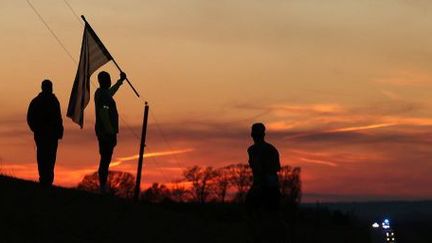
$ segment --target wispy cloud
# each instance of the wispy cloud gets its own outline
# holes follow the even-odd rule
[[[327,131],[328,132],[345,132],[358,131],[374,129],[383,128],[397,125],[397,123],[384,123],[382,124],[374,124],[361,126],[349,127],[335,129]]]
[[[335,163],[330,161],[317,160],[315,159],[306,158],[297,158],[302,162],[304,162],[323,165],[334,167],[335,167],[339,166]]]
[[[272,113],[277,116],[281,116],[297,114],[302,114],[300,115],[309,114],[333,114],[340,113],[344,111],[344,107],[338,104],[332,103],[323,103],[301,104],[293,104],[283,103],[268,105],[266,106],[253,104],[241,103],[243,104],[238,104],[233,107],[238,109],[255,110],[260,110],[264,111],[265,110]]]
[[[396,85],[399,86],[420,86],[431,85],[432,83],[432,74],[420,69],[414,69],[410,68],[412,69],[397,70],[389,72],[387,75],[376,79],[375,82],[379,83]]]
[[[294,139],[304,137],[312,136],[329,134],[336,133],[342,133],[357,132],[365,130],[377,129],[398,125],[395,123],[384,123],[380,124],[374,124],[361,126],[347,127],[338,128],[326,130],[313,131],[300,133],[293,135],[287,136],[286,139]]]
[[[167,156],[179,154],[188,153],[194,151],[194,149],[190,148],[186,149],[184,149],[168,151],[156,152],[146,153],[144,154],[144,158],[157,157],[163,156]],[[135,155],[124,157],[119,157],[114,160],[110,165],[110,167],[113,167],[118,166],[124,162],[135,160],[139,158],[139,154],[135,154]]]
[[[381,90],[381,92],[383,95],[391,100],[399,101],[402,100],[402,97],[398,94],[394,92],[387,90]]]
[[[360,107],[331,103],[299,104],[286,104],[280,103],[272,105],[235,107],[233,109],[245,109],[256,114],[267,114],[261,118],[268,128],[267,139],[280,150],[282,163],[303,167],[305,191],[328,191],[335,188],[344,194],[353,190],[360,193],[370,192],[369,188],[362,188],[363,184],[348,186],[352,176],[362,180],[377,184],[376,193],[384,193],[390,188],[401,190],[416,183],[406,180],[401,185],[396,182],[410,173],[416,174],[415,182],[420,181],[431,182],[423,172],[424,168],[430,168],[430,145],[432,141],[432,120],[424,115],[425,105],[403,100],[388,100],[379,104],[367,104]],[[245,120],[224,118],[219,120],[205,119],[195,117],[191,120],[159,123],[172,147],[182,149],[168,150],[153,124],[149,126],[149,141],[152,145],[152,150],[144,156],[150,158],[143,173],[146,174],[144,183],[150,183],[154,181],[169,182],[181,175],[182,166],[200,165],[218,167],[233,163],[245,162],[247,158],[246,150],[251,142],[249,134],[250,124],[256,120],[252,116]],[[97,145],[94,131],[90,128],[84,131],[68,129],[60,149],[71,151],[84,150],[83,154],[72,159],[60,156],[56,172],[58,176],[56,183],[67,185],[76,185],[85,174],[93,172],[97,167]],[[127,131],[122,127],[116,153],[131,156],[120,156],[112,161],[112,169],[135,173],[136,164],[131,161],[137,160],[138,156],[130,145],[137,145],[136,138],[127,135]],[[17,176],[28,178],[37,178],[36,163],[21,166],[21,164],[5,163],[4,169],[15,172]],[[390,167],[395,169],[385,182],[379,180]],[[14,155],[4,150],[3,155],[7,160],[14,159]],[[415,162],[423,169],[413,168],[411,162]],[[420,192],[428,192],[426,187]],[[138,125],[131,128],[139,130]],[[81,165],[74,168],[73,164]],[[14,137],[12,132],[8,137]]]
[[[393,117],[384,117],[383,120],[386,121],[390,122],[396,125],[400,125],[417,126],[432,126],[432,120],[431,118],[411,117],[399,117],[395,116]]]

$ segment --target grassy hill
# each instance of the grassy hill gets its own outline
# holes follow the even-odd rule
[[[0,242],[6,243],[11,242],[229,242],[234,239],[239,243],[238,224],[234,226],[229,221],[223,224],[211,222],[205,219],[188,214],[183,214],[154,205],[140,205],[116,198],[69,189],[55,187],[50,191],[39,187],[37,183],[4,177],[0,177],[0,191],[1,195],[0,206],[1,211],[0,230]]]
[[[0,176],[0,208],[1,212],[0,223],[0,242],[4,243],[13,242],[202,242],[247,242],[248,231],[246,214],[242,205],[230,204],[209,204],[205,205],[187,204],[138,204],[117,198],[70,189],[55,187],[51,190],[43,189],[36,183],[3,176]],[[325,209],[304,208],[299,211],[295,234],[291,234],[297,242],[306,243],[312,242],[353,243],[357,242],[362,243],[369,242],[369,225],[364,223],[349,215]]]

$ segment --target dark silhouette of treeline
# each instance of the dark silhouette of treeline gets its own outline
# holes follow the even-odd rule
[[[148,203],[165,205],[171,209],[176,208],[181,211],[200,211],[212,218],[219,218],[218,214],[229,215],[229,222],[237,222],[242,219],[246,223],[248,231],[244,234],[251,240],[255,239],[258,231],[260,237],[270,237],[287,240],[289,237],[293,243],[295,241],[298,224],[299,206],[302,194],[301,171],[300,167],[282,166],[277,174],[279,183],[281,196],[279,201],[280,213],[267,213],[260,211],[254,215],[250,208],[243,206],[247,203],[249,190],[253,185],[253,175],[251,167],[246,164],[234,164],[218,168],[197,166],[185,168],[180,179],[168,184],[154,183],[140,193],[140,202],[144,204]],[[110,170],[107,182],[107,194],[128,199],[133,199],[135,177],[131,173]],[[99,192],[98,174],[95,172],[85,176],[79,184],[77,189],[93,192]],[[210,210],[215,213],[206,212]]]
[[[188,202],[199,203],[240,203],[244,202],[248,191],[253,181],[252,172],[250,168],[247,164],[234,164],[218,168],[197,166],[188,167],[184,169],[181,178],[167,185],[155,182],[149,187],[143,190],[140,196],[141,201],[154,203],[169,202],[175,202],[184,203]],[[278,174],[282,198],[281,199],[282,203],[298,205],[301,201],[302,194],[301,171],[301,167],[293,167],[286,165],[282,167]],[[133,195],[135,178],[132,174],[126,172],[116,171],[110,171],[107,184],[108,188],[108,193],[122,198],[131,199]],[[99,192],[99,186],[98,175],[96,172],[86,175],[78,185],[77,189],[93,192]]]
[[[2,196],[0,203],[3,208],[20,210],[4,210],[0,224],[1,242],[156,242],[206,242],[210,243],[227,242],[245,242],[249,235],[247,228],[247,213],[243,204],[235,203],[147,203],[143,202],[137,203],[109,195],[65,188],[55,186],[48,190],[37,183],[4,176],[0,176],[0,181]],[[369,222],[360,222],[350,215],[327,209],[324,205],[317,205],[313,207],[299,207],[295,227],[288,223],[290,234],[290,243],[322,243],[326,242],[339,243],[362,243],[369,242]],[[410,226],[410,236],[417,236],[416,240],[409,240],[403,242],[418,243],[430,242],[424,233],[429,225],[420,226],[416,224],[417,229]],[[291,215],[282,207],[283,218],[291,219]],[[116,180],[123,181],[123,176],[119,176]]]

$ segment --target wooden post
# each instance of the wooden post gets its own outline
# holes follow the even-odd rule
[[[146,139],[147,128],[149,107],[147,102],[145,102],[145,106],[144,113],[142,131],[140,147],[137,172],[136,178],[136,182],[134,194],[134,201],[137,202],[139,198],[140,191],[141,175],[142,168],[144,155],[144,151]]]

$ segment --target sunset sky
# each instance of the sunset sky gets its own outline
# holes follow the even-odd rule
[[[267,140],[279,149],[282,163],[302,167],[303,190],[309,200],[432,199],[432,68],[432,2],[424,0],[332,0],[328,1],[314,0],[223,0],[219,1],[197,0],[124,0],[67,0],[73,9],[86,17],[142,96],[139,100],[125,83],[115,97],[121,117],[119,143],[115,150],[112,169],[135,173],[144,102],[149,101],[151,112],[147,145],[148,158],[144,159],[143,183],[168,182],[180,178],[182,169],[194,165],[218,167],[235,163],[247,163],[246,149],[252,143],[248,132],[252,123],[259,121],[267,125]],[[73,123],[65,114],[77,66],[57,42],[25,1],[1,0],[0,5],[0,62],[2,78],[0,85],[0,173],[37,180],[37,171],[34,140],[25,119],[29,102],[40,92],[40,83],[45,77],[54,81],[54,91],[61,104],[65,129],[64,139],[60,143],[57,159],[55,185],[75,186],[83,176],[96,170],[99,158],[94,127],[94,105],[92,100],[86,110],[84,129]],[[63,0],[30,0],[77,61],[79,56],[83,27]],[[110,62],[100,69],[110,72],[114,80],[120,74]],[[97,85],[96,75],[92,75],[92,95]]]

